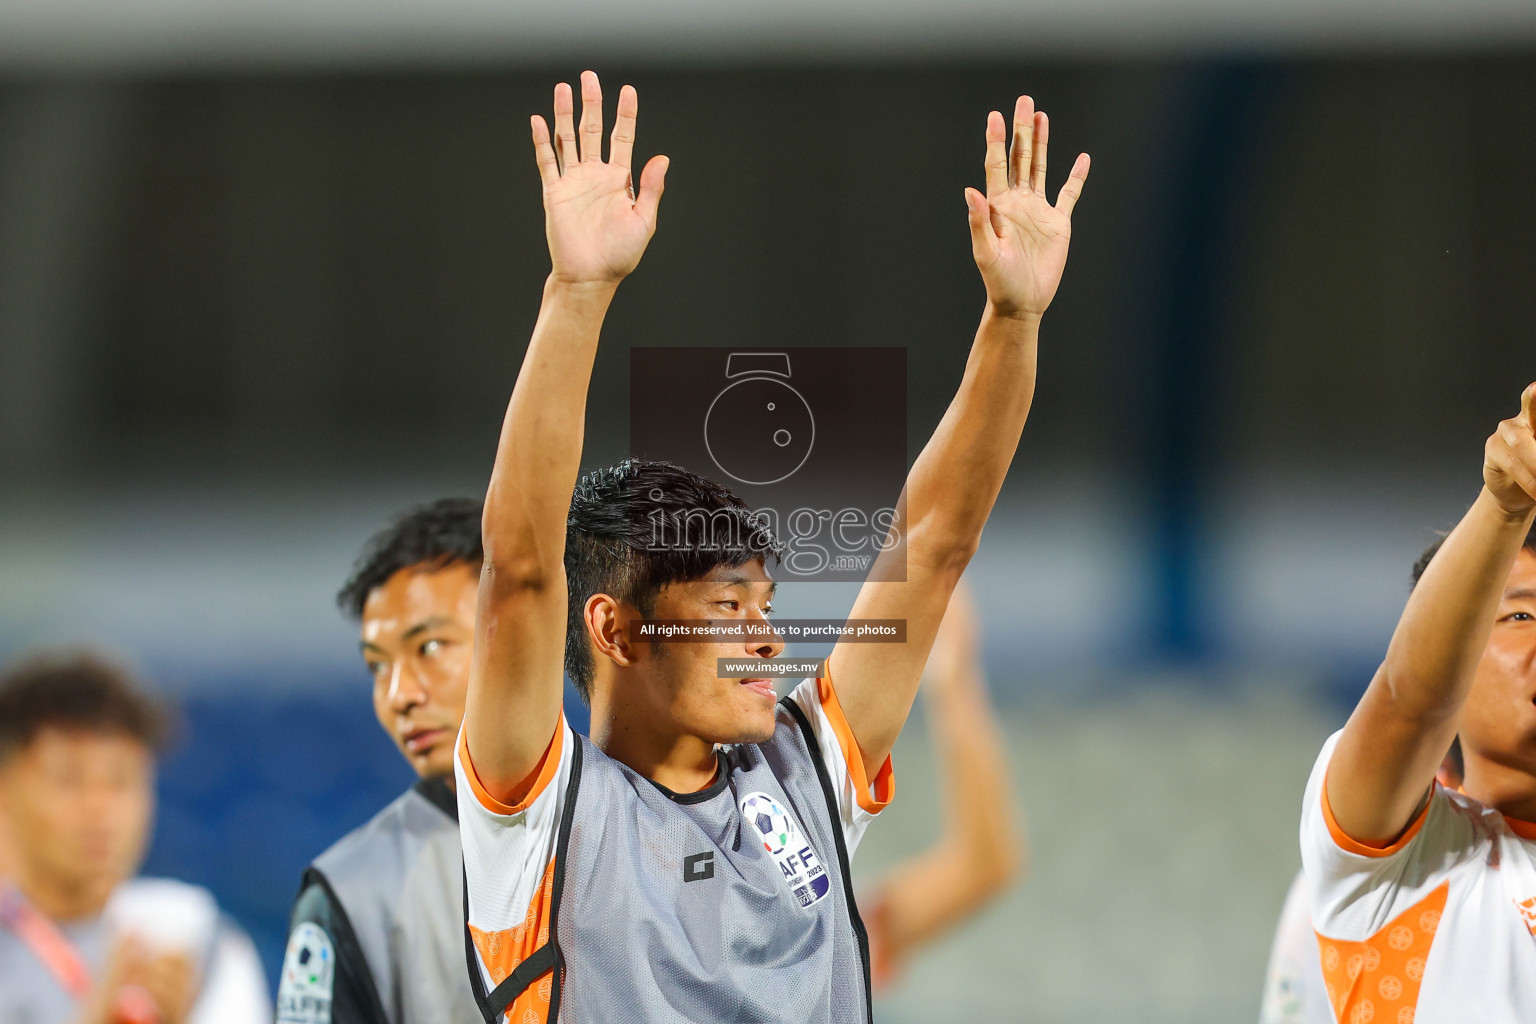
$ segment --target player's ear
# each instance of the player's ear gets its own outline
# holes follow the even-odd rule
[[[612,597],[599,593],[589,597],[583,608],[583,618],[588,637],[597,654],[620,666],[628,667],[633,665],[635,651],[627,632],[626,623],[619,603]]]

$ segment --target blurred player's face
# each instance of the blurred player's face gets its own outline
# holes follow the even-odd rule
[[[638,645],[632,674],[614,683],[644,702],[646,716],[678,732],[714,743],[765,742],[774,731],[776,698],[771,678],[746,675],[719,679],[717,658],[756,659],[778,656],[785,648],[776,635],[771,643],[762,639],[737,639],[715,642],[650,643]],[[657,596],[652,618],[765,622],[772,608],[773,584],[759,559],[736,568],[718,567],[700,581],[667,585]]]
[[[85,912],[99,910],[115,887],[135,873],[143,856],[153,815],[154,757],[143,743],[125,734],[46,727],[25,747],[13,754],[0,770],[0,812],[6,819],[5,832],[13,867],[21,878],[66,898]]]
[[[1479,663],[1459,728],[1467,757],[1478,756],[1536,774],[1536,555],[1522,548],[1507,582],[1490,638]]]
[[[453,777],[453,747],[464,713],[473,646],[478,582],[477,569],[463,562],[432,570],[410,568],[401,570],[370,592],[363,609],[361,651],[374,681],[373,698],[376,717],[417,773],[423,777]]]

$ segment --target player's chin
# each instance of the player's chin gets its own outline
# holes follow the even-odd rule
[[[775,702],[765,700],[762,696],[749,690],[739,695],[730,729],[732,737],[725,742],[740,743],[762,743],[772,738],[776,725]]]

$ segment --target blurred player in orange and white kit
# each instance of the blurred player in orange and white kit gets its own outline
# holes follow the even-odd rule
[[[1306,790],[1300,834],[1309,908],[1317,932],[1325,992],[1338,1021],[1509,1024],[1536,1020],[1536,533],[1536,387],[1525,390],[1519,415],[1502,422],[1485,446],[1482,493],[1429,563],[1408,602],[1382,665],[1344,728],[1324,744]],[[1434,779],[1445,753],[1459,736],[1466,769],[1461,792],[1448,790]]]
[[[871,975],[876,995],[896,983],[913,952],[944,935],[1005,892],[1021,873],[1026,847],[1018,825],[1009,766],[979,664],[976,609],[969,586],[963,582],[955,589],[931,650],[922,687],[935,756],[943,783],[944,835],[934,847],[898,865],[862,898],[870,943]]]

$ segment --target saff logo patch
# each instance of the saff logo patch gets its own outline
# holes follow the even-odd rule
[[[788,810],[766,793],[755,792],[743,797],[740,807],[744,821],[755,834],[777,867],[786,886],[802,907],[808,907],[825,897],[830,887],[830,879],[817,853]]]

